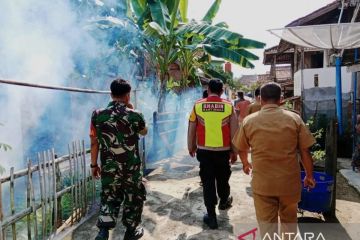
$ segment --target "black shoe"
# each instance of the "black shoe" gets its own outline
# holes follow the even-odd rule
[[[203,218],[204,223],[211,229],[217,229],[218,227],[218,225],[216,217],[217,216],[211,217],[207,214],[205,214]]]
[[[139,239],[143,236],[144,232],[143,228],[142,227],[138,227],[134,229],[130,229],[128,228],[125,233],[124,240],[135,240]]]
[[[220,201],[219,206],[218,205],[219,210],[226,210],[232,207],[232,204],[233,200],[232,196],[229,196],[227,200],[224,203]]]
[[[95,239],[96,240],[108,240],[109,236],[109,230],[106,228],[100,228],[99,232]]]

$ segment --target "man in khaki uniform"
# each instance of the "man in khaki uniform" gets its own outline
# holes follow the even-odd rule
[[[249,115],[258,111],[260,111],[261,107],[260,98],[260,87],[258,87],[255,91],[255,101],[248,106],[246,112],[246,116]]]
[[[262,110],[246,117],[243,122],[239,130],[234,137],[233,142],[239,153],[243,165],[243,169],[246,174],[249,174],[252,168],[252,188],[257,220],[259,224],[260,230],[262,236],[269,235],[273,240],[275,234],[278,234],[278,217],[280,217],[281,229],[281,233],[285,233],[285,236],[290,236],[286,233],[295,233],[297,228],[297,205],[301,197],[301,186],[300,165],[297,158],[297,153],[301,154],[301,162],[304,167],[306,174],[304,181],[304,185],[311,188],[315,187],[315,182],[313,178],[313,162],[309,149],[316,141],[298,114],[279,108],[280,103],[281,87],[275,83],[267,83],[260,88]],[[248,151],[250,147],[252,150],[252,163],[248,163]]]

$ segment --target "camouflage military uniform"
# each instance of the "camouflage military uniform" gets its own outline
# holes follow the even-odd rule
[[[94,111],[91,120],[91,135],[96,136],[98,140],[100,148],[101,170],[101,182],[102,186],[100,215],[97,223],[98,227],[112,228],[115,227],[121,203],[123,203],[123,210],[122,223],[128,228],[132,228],[136,227],[140,224],[143,205],[146,198],[146,191],[142,181],[141,162],[138,151],[138,133],[145,128],[145,122],[142,114],[128,108],[122,103],[113,101],[109,103],[108,107],[102,110]]]

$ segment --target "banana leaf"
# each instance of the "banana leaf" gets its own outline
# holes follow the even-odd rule
[[[179,9],[180,15],[181,17],[181,21],[185,23],[188,22],[187,16],[188,10],[188,0],[180,0]]]
[[[259,57],[252,53],[248,51],[243,48],[237,48],[237,46],[236,45],[232,45],[225,42],[213,42],[213,43],[208,45],[212,46],[216,48],[220,47],[221,48],[225,48],[232,51],[236,52],[236,53],[241,55],[249,60],[259,60]]]
[[[118,27],[125,28],[130,24],[134,26],[136,26],[134,23],[126,19],[122,19],[110,16],[106,17],[99,17],[90,22],[91,23],[95,24],[100,28],[105,29],[114,27]]]
[[[146,8],[146,9],[143,13],[139,18],[137,22],[138,25],[141,30],[144,30],[144,25],[148,23],[150,21],[151,17],[151,13],[149,8]]]
[[[166,5],[170,16],[174,14],[176,14],[176,13],[178,9],[178,4],[176,0],[162,0]]]
[[[211,60],[211,59],[210,55],[206,54],[202,54],[204,55],[202,57],[198,59],[198,62],[203,63],[210,62]]]
[[[215,25],[215,26],[223,28],[229,28],[229,25],[225,22],[220,22],[216,24]]]
[[[227,76],[224,74],[220,72],[219,72],[212,68],[208,66],[209,67],[205,67],[201,69],[205,74],[211,76],[213,78],[217,78],[221,80],[225,83],[227,82]]]
[[[204,45],[204,48],[207,53],[215,57],[221,58],[233,63],[237,64],[245,68],[254,68],[254,65],[244,56],[237,50],[233,50],[220,46]]]
[[[153,0],[149,0],[148,2],[149,4],[152,20],[153,21],[157,23],[160,27],[164,29],[168,29],[168,25],[170,24],[170,17],[168,9],[165,3],[161,1],[157,0],[158,1]]]
[[[172,0],[171,2],[173,3],[171,12],[170,17],[171,15],[171,22],[169,28],[171,33],[173,32],[175,27],[177,26],[178,22],[177,16],[179,5],[180,0]]]
[[[241,38],[237,44],[238,49],[239,48],[254,49],[261,49],[265,47],[266,45],[266,44],[261,42],[250,39],[242,38],[242,40]]]
[[[220,0],[215,0],[215,1],[209,9],[205,16],[203,17],[202,21],[203,21],[207,22],[211,24],[213,20],[218,12],[222,1]]]
[[[230,43],[224,40],[220,40],[216,41],[217,40],[209,39],[208,38],[204,40],[204,44],[208,44],[213,45],[213,44],[218,45],[231,49],[260,49],[264,48],[266,44],[258,41],[244,38],[240,38],[238,42],[234,43]]]
[[[193,21],[193,22],[187,24],[181,27],[177,30],[177,34],[182,35],[186,37],[190,37],[194,35],[201,35],[207,39],[210,39],[214,41],[224,40],[232,44],[234,44],[238,43],[243,36],[242,35],[221,27],[210,25],[205,22],[198,23]]]
[[[132,12],[131,2],[132,1],[128,0],[126,2],[126,8],[127,8],[126,12],[126,16],[130,19],[134,20],[133,11]]]
[[[132,9],[135,14],[136,18],[139,19],[146,9],[146,0],[127,0],[128,4],[129,7],[130,5]]]
[[[149,22],[151,23],[146,24],[144,31],[144,34],[149,37],[154,38],[160,38],[162,36],[167,36],[169,33],[167,29],[163,29],[158,23],[154,22]]]

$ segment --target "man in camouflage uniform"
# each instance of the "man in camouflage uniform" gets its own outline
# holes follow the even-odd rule
[[[104,240],[109,238],[109,230],[115,227],[121,204],[123,204],[123,210],[122,221],[126,229],[124,240],[140,239],[143,234],[143,229],[139,227],[144,201],[146,197],[146,191],[142,181],[141,161],[139,156],[138,147],[138,134],[145,135],[147,131],[144,119],[141,113],[134,111],[130,101],[130,96],[131,86],[127,81],[120,79],[116,79],[111,84],[111,94],[112,100],[105,109],[94,111],[92,115],[90,136],[91,140],[91,163],[92,173],[95,178],[101,178],[102,187],[101,198],[101,207],[97,225],[100,230],[95,240]],[[100,152],[101,170],[97,163],[98,153]]]

